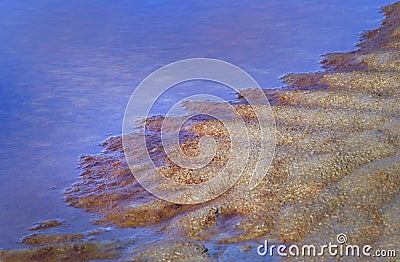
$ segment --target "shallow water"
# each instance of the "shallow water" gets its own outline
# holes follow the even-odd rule
[[[278,78],[284,73],[318,70],[319,55],[329,52],[352,49],[361,30],[376,28],[381,17],[377,8],[393,1],[335,1],[331,3],[324,1],[253,1],[249,4],[245,2],[213,1],[160,2],[98,1],[42,1],[1,1],[0,6],[0,119],[0,160],[0,248],[13,247],[20,236],[36,221],[59,217],[66,219],[72,230],[87,230],[93,227],[89,221],[89,215],[80,210],[68,207],[62,200],[62,190],[75,181],[78,172],[75,167],[78,154],[95,153],[99,150],[93,146],[106,138],[107,134],[120,134],[125,105],[131,93],[144,77],[161,66],[177,60],[194,57],[211,57],[228,61],[244,69],[254,77],[262,87],[280,86]]]

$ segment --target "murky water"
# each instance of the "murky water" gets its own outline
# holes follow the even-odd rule
[[[332,1],[328,3],[322,0],[290,1],[171,1],[41,1],[4,1],[0,2],[0,172],[0,248],[11,248],[22,234],[26,234],[26,228],[36,221],[59,217],[68,220],[69,230],[87,230],[92,228],[90,217],[81,210],[67,207],[62,198],[62,190],[75,181],[78,171],[75,166],[78,155],[84,153],[97,153],[95,146],[110,134],[120,134],[125,106],[131,93],[144,77],[159,67],[177,60],[195,57],[210,57],[228,61],[242,68],[252,75],[263,88],[281,86],[278,79],[283,73],[318,70],[320,55],[329,52],[352,49],[361,30],[375,28],[382,17],[378,12],[378,7],[393,2],[376,0],[356,1]]]

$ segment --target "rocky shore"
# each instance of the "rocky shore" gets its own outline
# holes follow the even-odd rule
[[[148,227],[158,236],[151,243],[137,243],[132,239],[111,240],[107,242],[98,242],[90,239],[90,233],[67,235],[40,232],[26,237],[21,241],[33,247],[28,249],[0,251],[0,261],[63,261],[97,259],[112,259],[146,261],[194,260],[199,261],[262,258],[257,255],[257,246],[267,239],[276,244],[292,244],[313,243],[317,245],[335,241],[338,234],[346,234],[350,244],[370,245],[376,248],[396,250],[400,254],[400,26],[400,2],[382,8],[385,16],[381,27],[364,33],[356,51],[325,55],[321,65],[327,70],[313,73],[289,74],[282,78],[287,87],[280,89],[266,89],[265,92],[271,103],[277,130],[275,157],[266,177],[253,191],[246,189],[255,163],[250,162],[243,175],[235,186],[216,199],[198,205],[184,205],[165,202],[148,193],[133,177],[124,157],[121,137],[112,137],[103,143],[104,151],[97,155],[81,156],[80,163],[82,172],[78,182],[65,190],[65,199],[68,204],[94,214],[96,224],[127,228]],[[198,142],[200,137],[207,135],[214,137],[220,147],[209,168],[203,171],[184,169],[171,163],[158,145],[163,116],[148,119],[146,123],[152,134],[149,138],[149,150],[153,159],[159,164],[158,172],[179,182],[191,184],[201,183],[211,178],[226,162],[229,138],[225,128],[216,120],[198,119],[191,121],[185,128],[187,133],[181,147],[188,154],[198,154]],[[257,120],[252,107],[243,102],[232,105],[245,121],[253,147],[252,153],[257,155]],[[187,109],[196,112],[197,108],[211,107],[207,102],[186,104]],[[132,147],[137,136],[131,135]],[[45,229],[47,223],[38,224]]]

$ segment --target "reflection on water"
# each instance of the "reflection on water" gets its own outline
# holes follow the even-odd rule
[[[182,1],[44,1],[6,1],[0,2],[0,142],[0,172],[0,248],[11,247],[34,221],[58,217],[71,218],[72,230],[83,230],[91,228],[88,216],[81,211],[66,207],[62,200],[62,189],[74,182],[77,175],[75,163],[79,154],[97,152],[93,146],[104,139],[108,133],[120,134],[124,109],[131,93],[144,77],[159,67],[177,60],[195,57],[210,57],[228,61],[246,70],[264,87],[280,86],[278,77],[287,72],[318,70],[319,55],[327,52],[351,49],[361,30],[377,27],[380,17],[377,8],[393,1],[333,1],[329,3],[321,0],[295,1]],[[176,92],[177,97],[183,90]]]

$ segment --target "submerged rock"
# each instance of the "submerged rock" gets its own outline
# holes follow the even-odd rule
[[[64,225],[64,222],[61,220],[55,219],[51,219],[53,220],[41,221],[40,221],[36,223],[30,228],[27,229],[33,231],[34,231],[47,229],[55,227],[62,226]]]

